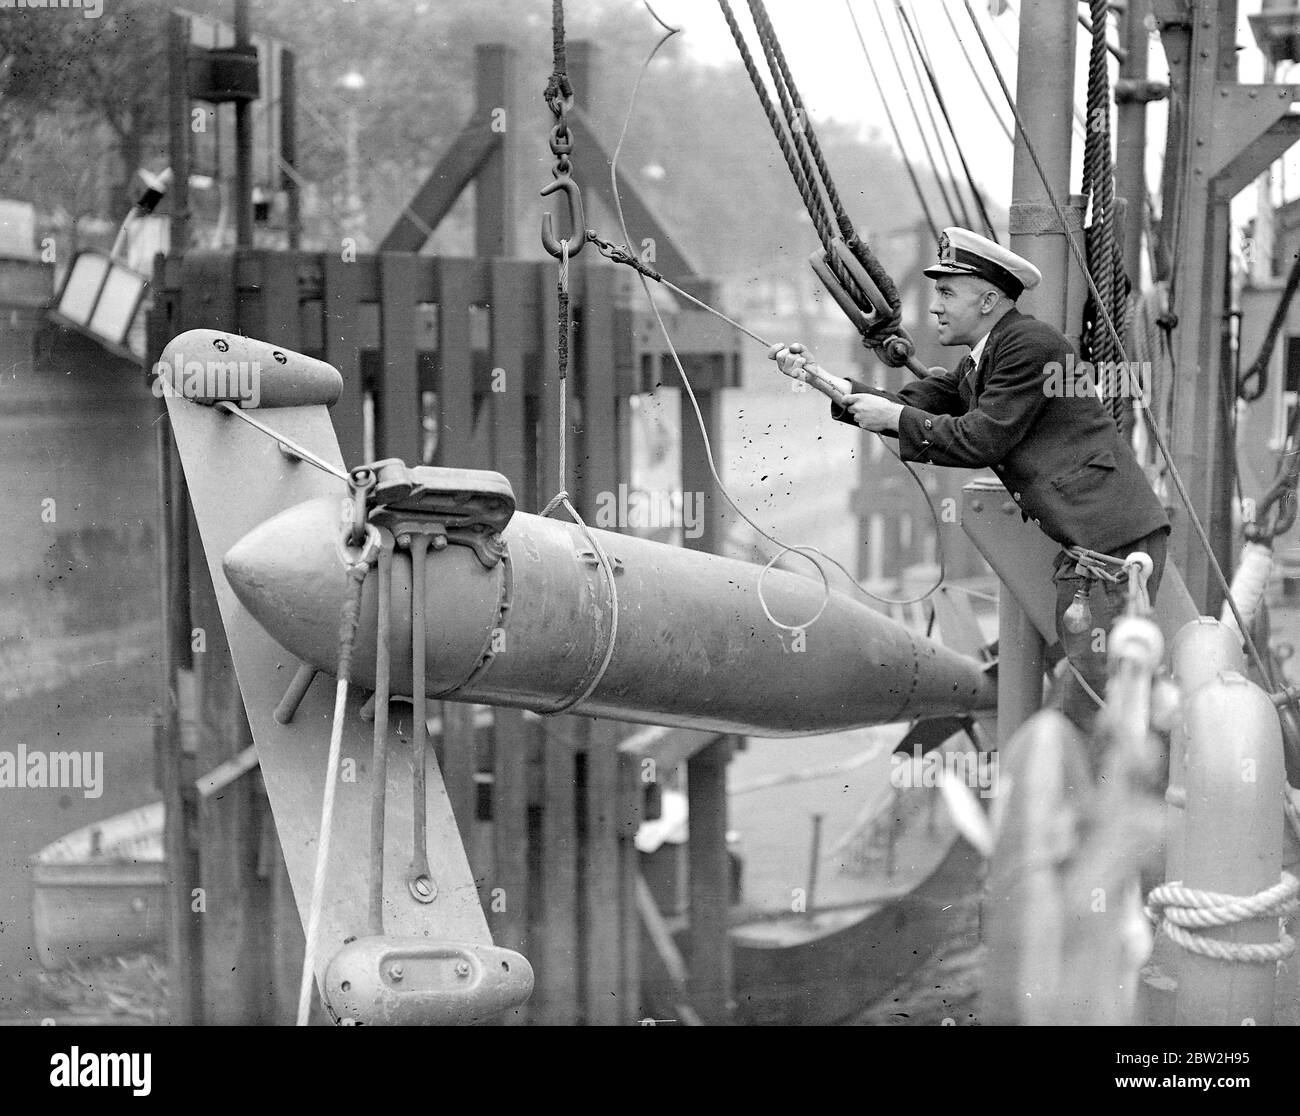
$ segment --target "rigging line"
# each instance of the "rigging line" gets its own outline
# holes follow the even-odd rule
[[[797,189],[803,200],[820,242],[829,256],[831,236],[829,223],[801,162],[802,150],[797,154],[787,135],[785,125],[772,100],[765,83],[758,70],[743,33],[727,0],[719,0],[719,5],[737,48],[746,71],[786,162]]]
[[[841,287],[856,304],[863,305],[868,299],[849,271],[839,260],[833,246],[834,234],[826,191],[832,188],[818,176],[810,160],[810,145],[795,138],[806,133],[805,118],[796,115],[782,78],[784,66],[782,53],[774,31],[761,6],[761,0],[749,0],[751,14],[784,115],[783,120],[772,106],[727,0],[718,0],[754,86],[816,228],[825,254],[827,266]],[[892,283],[854,233],[846,214],[841,207],[835,210],[834,217],[845,236],[846,243],[872,277],[891,306],[897,307],[897,295],[892,293]],[[823,176],[830,180],[824,162],[819,159],[817,165]],[[788,130],[792,141],[794,158],[786,138]],[[796,160],[803,177],[794,171]]]
[[[1263,678],[1268,681],[1270,688],[1278,689],[1270,663],[1266,665],[1255,644],[1189,494],[1174,461],[1172,453],[1149,408],[1144,406],[1142,410],[1151,434],[1167,464],[1169,477],[1173,482],[1214,576],[1237,623],[1249,656]],[[997,63],[969,0],[962,0],[1013,114],[1018,129],[1059,222],[1069,250],[1080,267],[1106,326],[1112,335],[1122,361],[1127,362],[1126,352],[1107,307],[1102,304],[1095,282],[1088,271],[1083,253],[1069,229],[1064,211],[1046,173],[1032,140],[1026,130],[1013,96]]]
[[[885,94],[883,87],[873,63],[855,13],[849,0],[844,0],[845,4],[863,53],[866,65],[882,103],[883,108],[904,165],[932,235],[938,241],[939,231],[921,187],[920,180],[903,144],[901,134]]]
[[[944,581],[946,570],[938,514],[921,477],[898,453],[893,455],[903,464],[923,494],[934,525],[939,571],[934,584],[917,596],[898,600],[873,593],[860,583],[839,560],[812,546],[789,546],[754,522],[733,499],[718,472],[705,422],[697,398],[644,273],[638,270],[637,275],[693,409],[705,448],[706,463],[721,495],[743,520],[762,537],[781,549],[774,562],[787,552],[816,553],[839,569],[858,591],[879,602],[894,605],[907,605],[921,602],[933,594]],[[648,54],[635,81],[617,141],[609,161],[610,176],[614,205],[625,243],[631,241],[622,205],[617,174],[618,163],[642,83],[649,66],[660,49],[679,29],[671,28],[656,44]],[[774,619],[762,598],[760,589],[760,602],[767,617],[775,626],[792,631],[809,625],[788,625]],[[819,618],[829,600],[829,583],[819,563],[810,558],[823,577],[827,597],[814,620]],[[748,335],[766,346],[769,344],[745,328],[737,326]],[[710,308],[691,298],[706,309]]]
[[[909,59],[922,102],[935,137],[935,143],[942,157],[947,177],[961,212],[963,227],[970,228],[972,223],[970,212],[954,171],[942,131],[938,125],[918,60],[916,48],[904,31],[905,20],[900,0],[894,0],[895,17],[900,26],[899,34],[903,41],[904,50]]]
[[[796,121],[796,144],[802,140],[812,157],[842,237],[847,242],[851,241],[854,230],[831,176],[810,118],[799,94],[763,0],[747,0],[770,65],[775,61],[773,69],[774,83],[787,91],[793,114],[786,119]]]
[[[935,159],[927,134],[924,129],[891,37],[888,32],[878,0],[872,0],[872,4],[897,75],[922,143],[926,159],[939,192],[948,211],[948,219],[953,225],[958,223],[957,213],[942,176],[938,173]]]
[[[1012,131],[1000,114],[992,97],[982,77],[976,67],[961,37],[954,19],[945,0],[941,0],[940,6],[957,41],[967,65],[994,117],[1009,141],[1013,141],[1013,135]]]
[[[969,188],[990,238],[997,244],[998,238],[981,193],[975,182],[935,74],[913,22],[899,0],[898,12],[913,42],[934,94],[935,99],[949,131]]]
[[[289,454],[349,484],[350,478],[347,472],[332,465],[313,453],[253,418],[233,403],[228,401],[219,401],[214,404],[215,409],[238,418],[274,440]]]

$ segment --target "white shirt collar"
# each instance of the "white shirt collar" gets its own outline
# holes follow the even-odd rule
[[[978,367],[980,360],[990,333],[986,333],[976,344],[972,349],[970,355],[975,366]]]

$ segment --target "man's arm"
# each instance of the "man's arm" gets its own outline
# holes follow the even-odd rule
[[[913,405],[905,406],[899,416],[900,453],[904,460],[959,467],[984,468],[1001,460],[1024,436],[1046,403],[1045,372],[1048,363],[1063,361],[1065,353],[1055,332],[1045,328],[1014,331],[999,339],[996,353],[988,354],[991,366],[976,407],[956,417]]]
[[[898,405],[916,407],[929,412],[954,415],[962,414],[963,406],[958,389],[959,379],[957,373],[933,368],[931,376],[907,383],[897,393],[870,387],[850,378],[836,377],[817,365],[801,344],[774,345],[768,356],[774,360],[784,375],[807,382],[809,378],[806,369],[810,366],[817,370],[823,380],[832,382],[844,395],[874,395]],[[832,418],[854,425],[859,424],[850,408],[831,401]],[[880,428],[879,432],[893,436],[897,434],[896,422],[887,427]]]

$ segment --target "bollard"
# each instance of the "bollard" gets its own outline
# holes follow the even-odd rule
[[[1228,671],[1187,697],[1183,717],[1186,736],[1186,794],[1181,881],[1186,888],[1247,898],[1278,886],[1281,879],[1283,819],[1280,800],[1284,782],[1280,727],[1275,709],[1266,692],[1239,674]],[[1178,947],[1175,1025],[1265,1025],[1273,1022],[1277,963],[1217,959]],[[1201,927],[1193,932],[1224,943],[1274,945],[1279,941],[1279,918],[1273,913],[1225,925]]]
[[[1244,659],[1240,635],[1235,629],[1208,617],[1203,616],[1186,624],[1175,636],[1172,652],[1172,671],[1185,703],[1202,687],[1226,672],[1241,674],[1244,670]],[[1184,820],[1186,735],[1185,719],[1179,716],[1171,733],[1166,818],[1166,880],[1182,879],[1183,829]]]
[[[1240,635],[1232,628],[1209,617],[1202,616],[1184,625],[1174,637],[1171,654],[1172,673],[1184,703],[1199,689],[1225,671],[1240,672],[1245,669]],[[1165,812],[1166,880],[1182,880],[1183,842],[1185,811],[1185,759],[1186,737],[1183,717],[1179,714],[1170,735],[1169,771]],[[1148,1025],[1167,1026],[1173,1024],[1175,976],[1180,950],[1166,935],[1157,934],[1149,964],[1144,968],[1140,1014]]]

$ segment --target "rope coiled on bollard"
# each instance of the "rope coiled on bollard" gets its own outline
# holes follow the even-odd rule
[[[1157,886],[1148,896],[1146,913],[1168,937],[1183,948],[1203,956],[1229,962],[1272,963],[1284,959],[1295,953],[1295,940],[1282,929],[1277,943],[1232,943],[1194,933],[1193,929],[1232,925],[1264,917],[1286,917],[1300,908],[1300,880],[1284,871],[1279,883],[1253,896],[1243,897],[1188,888],[1178,881]]]

